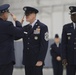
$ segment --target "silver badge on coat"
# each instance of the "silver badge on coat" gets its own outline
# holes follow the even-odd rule
[[[71,37],[69,35],[68,39],[69,41]]]
[[[45,34],[45,37],[44,37],[47,42],[49,39],[49,35],[47,31]]]
[[[33,38],[36,40],[38,40],[38,37],[36,36]]]

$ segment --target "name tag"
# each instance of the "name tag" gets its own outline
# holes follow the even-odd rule
[[[67,35],[71,35],[71,33],[67,33]]]
[[[24,34],[29,34],[26,32],[24,32]]]

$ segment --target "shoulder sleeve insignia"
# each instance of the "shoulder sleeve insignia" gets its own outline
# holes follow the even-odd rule
[[[47,42],[49,39],[49,35],[47,31],[45,34],[45,37],[44,37]]]

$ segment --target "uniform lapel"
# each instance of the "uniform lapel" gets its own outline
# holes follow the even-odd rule
[[[74,26],[72,22],[69,29],[72,31],[70,32],[74,32]]]
[[[71,33],[70,37],[73,38],[74,36],[74,32],[75,32],[73,23],[71,23],[69,29],[70,34]]]
[[[38,22],[36,22],[34,26],[34,27],[29,30],[28,35],[34,34],[33,33],[36,28],[37,28],[38,24]]]

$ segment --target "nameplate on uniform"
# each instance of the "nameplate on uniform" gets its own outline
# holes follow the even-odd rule
[[[67,35],[71,35],[71,33],[67,33]]]
[[[27,34],[29,33],[25,32],[23,33]]]

